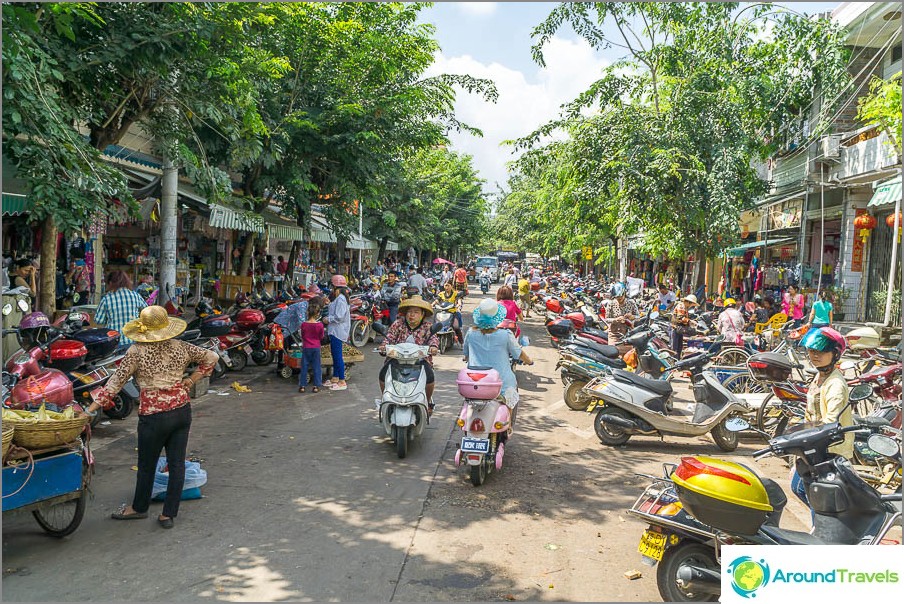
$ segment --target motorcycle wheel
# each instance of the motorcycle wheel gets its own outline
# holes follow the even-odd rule
[[[105,415],[113,419],[125,419],[132,411],[134,403],[133,399],[120,393],[114,399],[114,407],[103,411]]]
[[[213,380],[219,379],[225,375],[226,371],[226,367],[221,358],[217,362],[213,370],[211,378]]]
[[[667,549],[657,568],[657,587],[664,602],[717,602],[720,596],[716,594],[690,592],[679,587],[677,580],[677,572],[681,566],[691,564],[704,567],[717,572],[722,572],[715,559],[713,547],[695,542],[686,542],[675,547]]]
[[[486,457],[480,464],[474,466],[470,466],[470,478],[472,485],[476,487],[480,486],[485,482],[487,475]]]
[[[600,419],[604,412],[610,415],[621,417],[625,419],[630,419],[630,414],[618,408],[606,407],[602,407],[596,415],[594,421],[594,429],[598,437],[603,444],[610,446],[619,446],[625,444],[629,439],[631,435],[626,432],[623,428],[605,423]]]
[[[444,354],[451,348],[452,342],[452,338],[451,334],[444,334],[439,337],[438,347],[440,354]]]
[[[270,350],[262,350],[258,351],[253,351],[251,357],[254,363],[259,366],[265,366],[270,364],[274,359],[274,352]]]
[[[350,336],[351,344],[358,348],[362,348],[368,343],[369,337],[369,325],[363,321],[355,321],[352,325]]]
[[[408,432],[410,428],[406,426],[407,427],[397,427],[395,431],[395,438],[398,458],[402,459],[406,457],[408,450]]]
[[[736,450],[738,445],[739,439],[738,432],[734,432],[730,431],[725,428],[725,419],[721,423],[713,428],[710,433],[717,446],[724,452],[732,452]]]
[[[582,390],[587,384],[587,382],[581,381],[571,381],[566,387],[564,393],[564,402],[569,409],[580,411],[586,410],[589,403],[589,397],[583,394]]]
[[[775,431],[782,419],[784,419],[784,415],[780,409],[772,404],[773,395],[771,393],[763,400],[756,413],[755,422],[757,429],[764,431],[771,435],[776,436]]]
[[[248,355],[244,351],[237,349],[230,349],[228,353],[232,362],[231,371],[238,372],[242,371],[247,366],[248,360]]]

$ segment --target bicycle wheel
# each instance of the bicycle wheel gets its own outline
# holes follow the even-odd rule
[[[722,384],[728,391],[737,394],[756,394],[769,392],[769,388],[764,384],[754,378],[748,373],[739,373],[725,379]]]
[[[750,352],[742,348],[735,346],[723,348],[720,352],[713,360],[713,363],[717,365],[734,366],[744,365],[749,357],[751,356]]]

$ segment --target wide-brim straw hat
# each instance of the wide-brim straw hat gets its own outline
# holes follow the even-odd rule
[[[138,319],[126,323],[122,329],[123,335],[137,342],[159,342],[174,338],[184,332],[187,326],[186,321],[178,318],[169,316],[165,308],[158,305],[153,305],[142,309]]]
[[[410,307],[421,308],[424,312],[426,317],[432,316],[433,312],[433,307],[419,295],[415,295],[402,301],[399,305],[398,310],[401,312]]]
[[[699,304],[696,296],[692,294],[685,296],[682,300],[691,304],[695,305]]]
[[[485,298],[481,303],[473,312],[473,319],[476,326],[481,329],[489,329],[497,327],[506,317],[507,313],[507,309],[503,305],[496,302],[496,314],[485,314],[485,311],[489,309],[491,303],[495,302],[489,298]]]

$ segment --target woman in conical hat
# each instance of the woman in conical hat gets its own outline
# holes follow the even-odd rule
[[[169,474],[166,496],[162,512],[157,518],[161,526],[171,529],[178,511],[185,478],[185,458],[191,420],[189,392],[196,382],[211,374],[219,358],[217,354],[175,338],[186,330],[186,321],[168,315],[164,307],[154,305],[143,309],[138,318],[124,325],[121,332],[135,342],[126,353],[118,369],[105,386],[92,392],[94,401],[87,409],[88,414],[113,405],[113,399],[130,378],[134,377],[141,390],[138,415],[138,470],[134,495],[131,505],[124,505],[111,517],[118,520],[147,518],[158,458],[165,447]],[[198,367],[190,377],[182,378],[190,364]]]

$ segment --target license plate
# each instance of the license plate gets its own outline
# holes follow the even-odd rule
[[[489,439],[481,439],[468,437],[464,437],[461,442],[461,451],[465,453],[483,453],[485,454],[489,452]]]
[[[638,548],[638,551],[643,555],[661,562],[663,557],[667,540],[667,535],[647,530],[642,535]]]
[[[251,345],[246,345],[243,347],[246,354],[251,355],[253,351]]]

